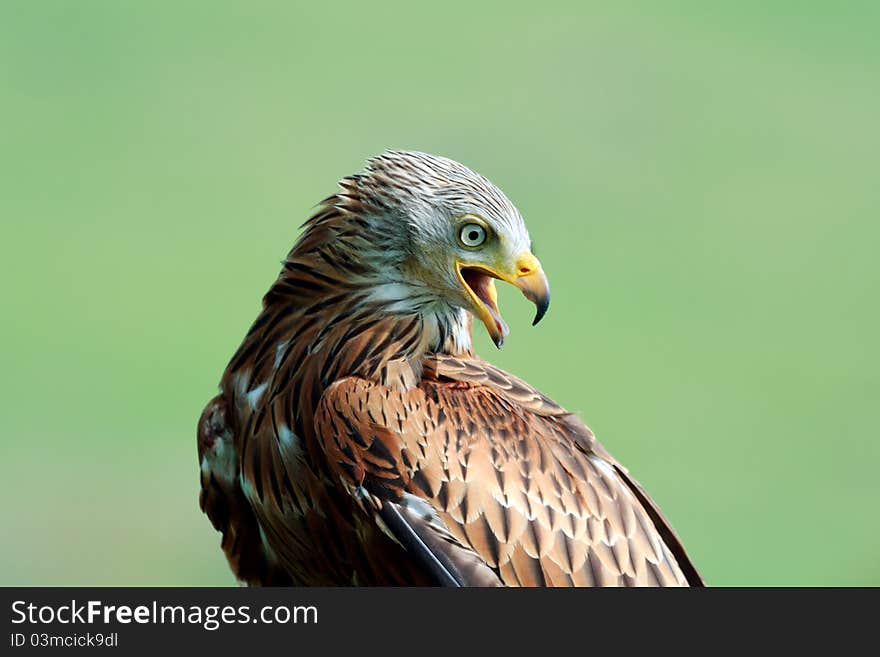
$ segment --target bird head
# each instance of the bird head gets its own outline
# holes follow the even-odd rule
[[[508,326],[501,315],[498,307],[495,280],[500,280],[518,287],[527,298],[535,304],[536,312],[533,325],[539,322],[547,311],[550,297],[549,283],[541,265],[527,245],[528,236],[523,226],[521,233],[510,231],[508,226],[476,212],[467,212],[456,216],[452,222],[453,237],[448,265],[456,274],[455,286],[449,291],[463,300],[466,308],[482,321],[496,346],[500,348],[509,332]]]
[[[364,172],[354,177],[372,216],[383,217],[382,223],[372,229],[384,233],[382,248],[389,256],[400,282],[426,290],[451,306],[468,310],[484,324],[493,342],[500,348],[510,330],[499,312],[495,280],[501,280],[518,288],[537,308],[533,324],[537,324],[548,310],[550,294],[548,281],[540,263],[531,251],[531,240],[519,211],[493,183],[460,163],[441,157],[411,151],[388,151],[369,160]]]

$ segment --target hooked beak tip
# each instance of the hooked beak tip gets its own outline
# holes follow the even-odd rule
[[[536,303],[536,314],[531,326],[534,326],[538,324],[546,314],[549,307],[549,295]]]
[[[546,314],[550,303],[550,287],[546,276],[542,269],[539,268],[524,276],[517,278],[514,283],[522,292],[526,298],[534,304],[536,308],[536,313],[532,325],[537,325]]]

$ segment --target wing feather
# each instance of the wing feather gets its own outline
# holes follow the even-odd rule
[[[478,585],[487,581],[522,586],[702,585],[701,580],[671,527],[644,491],[604,449],[584,424],[529,385],[479,360],[438,357],[426,363],[424,378],[418,386],[403,390],[356,378],[340,379],[326,390],[315,416],[316,432],[330,463],[352,494],[361,486],[381,504],[379,515],[397,539],[441,584]],[[432,510],[432,522],[421,520],[400,504],[407,496],[418,498]],[[480,563],[480,568],[460,569],[461,553]]]

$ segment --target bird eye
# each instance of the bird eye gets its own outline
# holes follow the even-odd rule
[[[486,232],[482,225],[470,223],[462,226],[459,237],[462,244],[466,247],[473,248],[482,245],[486,239]]]

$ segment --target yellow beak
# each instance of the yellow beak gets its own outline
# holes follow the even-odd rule
[[[510,330],[500,314],[497,304],[497,292],[494,285],[494,279],[503,280],[519,288],[527,299],[534,303],[537,311],[533,323],[537,324],[546,313],[549,306],[550,296],[549,283],[540,263],[533,254],[527,252],[517,258],[511,271],[505,271],[482,265],[460,262],[456,262],[456,271],[460,282],[471,300],[473,311],[486,327],[494,343],[500,349]]]

